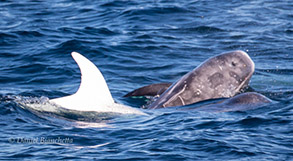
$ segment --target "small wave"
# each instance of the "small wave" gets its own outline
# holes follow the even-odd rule
[[[247,116],[247,117],[235,123],[238,124],[242,126],[249,127],[266,126],[266,127],[270,125],[281,125],[290,123],[292,121],[288,120],[279,118],[267,118],[255,116]]]
[[[11,33],[7,33],[1,32],[0,35],[0,45],[6,46],[9,45],[14,45],[15,43],[19,42],[19,37],[15,34]]]
[[[293,29],[289,29],[285,30],[285,33],[292,35],[293,33]]]
[[[119,33],[109,30],[111,29],[109,29],[105,27],[99,28],[89,27],[85,27],[84,29],[84,33],[88,34],[92,34],[96,35],[99,34],[107,36],[117,35]]]
[[[257,69],[257,73],[260,73],[258,74],[263,73],[278,74],[285,75],[293,75],[293,69]]]
[[[217,27],[207,26],[197,26],[195,27],[181,27],[174,29],[167,29],[170,31],[174,31],[182,33],[198,33],[202,34],[211,33],[222,32],[226,31],[222,29]],[[163,30],[165,30],[164,28]]]
[[[197,26],[199,27],[187,28],[185,30],[198,32],[203,33],[208,33],[217,32],[221,32],[226,31],[222,29],[217,27],[205,26]]]
[[[0,30],[6,30],[16,28],[20,26],[25,22],[21,20],[19,21],[15,21],[11,22],[13,21],[6,21],[8,20],[5,21],[1,23],[0,24]]]
[[[17,32],[13,32],[15,33],[21,37],[40,37],[45,36],[43,34],[37,31],[15,31]]]
[[[141,15],[145,16],[149,16],[169,14],[171,13],[172,14],[184,13],[188,12],[188,10],[184,8],[176,6],[171,6],[167,7],[141,7],[143,8],[135,7],[131,7],[127,9],[120,14],[123,16],[137,16]]]
[[[133,1],[125,1],[121,0],[123,1],[119,0],[115,0],[115,1],[106,2],[101,4],[100,6],[103,7],[108,7],[106,8],[115,7],[127,6],[131,5],[135,5],[139,4]]]
[[[10,33],[5,32],[7,33],[1,32],[0,35],[1,39],[12,38],[17,38],[19,37],[14,34]]]
[[[85,50],[89,47],[86,47],[82,44],[87,42],[79,40],[71,40],[73,39],[62,42],[58,44],[52,49],[46,52],[51,53],[55,53],[53,54],[59,53],[59,56],[66,56],[63,54],[68,54],[74,51],[76,51],[82,53],[88,53],[82,50]]]

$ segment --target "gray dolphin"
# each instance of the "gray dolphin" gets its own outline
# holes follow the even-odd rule
[[[245,92],[247,93],[242,93],[237,95],[234,97],[221,101],[215,103],[202,106],[198,107],[192,107],[194,105],[190,105],[191,107],[185,108],[181,110],[193,110],[209,112],[221,112],[240,111],[245,111],[254,109],[265,106],[272,103],[273,101],[265,96],[261,94],[254,92]]]
[[[237,50],[230,52],[221,54],[210,58],[204,62],[196,68],[190,72],[186,74],[177,81],[171,85],[170,83],[163,83],[146,86],[131,92],[124,96],[132,96],[145,94],[154,95],[154,93],[161,94],[155,101],[148,106],[149,109],[163,108],[167,107],[180,106],[192,104],[201,101],[210,99],[223,98],[227,98],[232,97],[241,92],[248,84],[251,77],[254,72],[254,68],[255,66],[253,62],[246,52]],[[166,90],[164,89],[169,88]]]
[[[181,106],[190,104],[209,99],[222,98],[227,98],[235,96],[238,93],[242,91],[240,90],[247,86],[251,77],[254,72],[255,65],[247,53],[243,51],[231,51],[233,52],[224,53],[211,58],[207,60],[190,72],[186,74],[182,77],[170,87],[155,101],[148,106],[148,108],[152,109],[169,107],[176,106]]]

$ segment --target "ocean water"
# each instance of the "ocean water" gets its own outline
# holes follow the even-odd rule
[[[0,154],[1,160],[152,160],[293,160],[293,8],[292,0],[274,1],[276,0],[222,1],[201,0],[183,1],[151,0],[139,1],[117,0],[96,1],[66,0],[36,1],[26,0],[16,1],[0,1]],[[16,100],[41,101],[71,94],[77,90],[80,82],[80,72],[70,53],[74,51],[81,53],[95,63],[104,75],[114,99],[119,103],[138,108],[147,102],[142,98],[124,98],[123,95],[135,89],[148,84],[175,81],[210,57],[230,50],[242,50],[247,52],[255,63],[256,69],[249,86],[274,101],[274,103],[254,110],[238,112],[215,113],[191,111],[180,111],[175,109],[151,110],[142,110],[150,116],[114,116],[86,114],[56,114],[27,110],[18,105]]]

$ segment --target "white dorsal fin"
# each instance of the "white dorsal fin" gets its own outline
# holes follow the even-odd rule
[[[81,82],[80,86],[78,90],[75,94],[68,96],[63,97],[50,100],[52,102],[61,106],[65,108],[76,110],[85,111],[96,111],[98,110],[103,111],[107,111],[107,109],[103,109],[107,106],[111,106],[114,102],[114,101],[105,80],[103,76],[97,67],[90,61],[86,58],[80,54],[76,52],[72,52],[72,56],[78,65],[80,69],[81,73]],[[97,107],[101,109],[96,109]]]
[[[81,82],[80,86],[78,90],[75,94],[68,96],[63,97],[50,100],[51,103],[61,106],[61,107],[73,110],[84,111],[109,112],[120,113],[129,114],[148,115],[137,109],[127,106],[115,103],[110,92],[105,80],[103,76],[97,67],[90,61],[86,58],[80,54],[76,52],[72,52],[72,56],[77,63],[80,69],[81,73]]]

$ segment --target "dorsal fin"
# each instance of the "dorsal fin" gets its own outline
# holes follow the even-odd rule
[[[140,88],[134,90],[130,92],[123,96],[124,97],[142,96],[155,96],[160,95],[168,89],[172,84],[173,83],[156,83],[158,84],[153,84],[144,86]]]
[[[98,110],[103,111],[107,111],[107,109],[102,109],[114,104],[114,101],[105,80],[103,76],[97,67],[90,61],[86,58],[80,54],[76,52],[72,52],[72,56],[78,65],[80,69],[81,73],[81,82],[80,86],[78,90],[75,94],[68,96],[63,97],[50,100],[52,102],[65,108],[76,110],[87,111],[94,111]],[[96,109],[97,107],[101,109]]]

